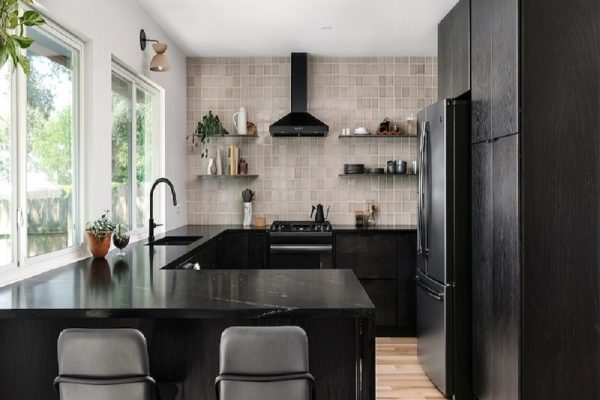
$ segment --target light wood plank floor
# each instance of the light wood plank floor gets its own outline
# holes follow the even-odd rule
[[[416,350],[416,338],[376,338],[376,396],[377,400],[397,399],[402,400],[443,400],[444,398],[427,377],[418,362]]]

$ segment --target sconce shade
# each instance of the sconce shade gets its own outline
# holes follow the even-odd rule
[[[153,43],[152,47],[156,53],[156,54],[152,59],[150,63],[150,70],[157,72],[165,72],[171,70],[171,65],[168,59],[164,53],[166,52],[167,48],[167,44],[161,43]]]

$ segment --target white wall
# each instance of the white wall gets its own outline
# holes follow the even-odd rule
[[[166,214],[166,228],[170,229],[187,223],[186,196],[186,151],[185,140],[186,118],[186,58],[176,44],[134,0],[38,0],[38,6],[49,17],[85,42],[85,96],[84,100],[85,110],[85,188],[86,204],[84,212],[85,220],[97,218],[103,210],[111,209],[111,62],[113,55],[134,72],[146,76],[165,90],[165,175],[174,183],[180,205],[179,210],[171,206],[169,194],[167,198]],[[173,67],[169,72],[158,73],[149,71],[148,66],[154,53],[150,44],[143,53],[139,46],[139,30],[144,28],[148,37],[168,44],[167,55]]]

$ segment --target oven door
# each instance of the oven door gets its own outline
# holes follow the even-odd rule
[[[333,267],[332,254],[333,254],[332,237],[330,233],[316,233],[300,234],[272,233],[270,243],[270,264],[269,268],[274,269],[329,269]]]

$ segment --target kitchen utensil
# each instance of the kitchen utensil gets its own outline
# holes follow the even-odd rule
[[[385,170],[384,168],[378,168],[370,167],[372,168],[367,168],[366,171],[367,174],[384,174]]]
[[[247,189],[242,192],[242,198],[244,202],[251,202],[254,198],[255,194],[252,190],[248,189]]]
[[[363,127],[359,127],[354,130],[354,134],[357,135],[369,135],[370,133],[367,129]]]
[[[316,206],[312,206],[311,215],[311,219],[313,215],[314,212],[315,214],[315,222],[320,223],[321,223],[325,222],[326,218],[328,217],[329,211],[329,207],[328,205],[327,212],[327,217],[324,215],[324,209],[322,204],[317,204]]]
[[[418,169],[417,162],[415,159],[413,162],[412,160],[412,172],[413,174],[417,174],[418,173]]]
[[[394,160],[389,160],[391,161],[387,161],[387,173],[390,174],[395,174],[396,172],[396,161]]]
[[[344,164],[344,173],[347,174],[363,174],[364,172],[364,164]]]
[[[233,114],[233,122],[236,130],[239,135],[246,135],[247,133],[247,117],[245,109],[242,106],[239,111]]]
[[[407,162],[403,160],[396,160],[396,169],[395,173],[398,174],[406,174],[407,168]]]

